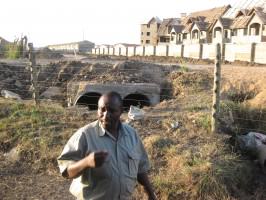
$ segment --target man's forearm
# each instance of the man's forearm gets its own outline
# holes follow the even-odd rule
[[[149,180],[147,173],[141,173],[140,175],[139,173],[137,179],[140,184],[143,185],[143,186],[149,197],[149,200],[155,200],[157,199],[152,186]]]
[[[86,158],[83,159],[78,161],[74,163],[69,166],[68,165],[67,172],[67,178],[75,178],[79,176],[82,172],[84,169],[89,167],[87,162]]]

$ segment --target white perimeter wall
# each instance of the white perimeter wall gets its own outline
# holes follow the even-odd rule
[[[239,61],[246,61],[251,62],[252,52],[252,43],[240,44],[225,43],[224,46],[225,48],[223,60],[231,62],[238,60]],[[255,44],[254,53],[253,51],[254,57],[254,63],[266,64],[266,42],[262,42],[264,43],[259,43]],[[200,44],[185,44],[184,47],[183,57],[199,59],[200,53]],[[216,51],[216,44],[202,44],[202,59],[207,59],[214,60],[216,56],[215,57]],[[182,45],[168,44],[168,56],[181,57]],[[134,49],[136,49],[135,55],[139,56],[143,56],[143,46],[138,46],[134,47],[128,47],[128,56],[134,56]],[[167,45],[156,45],[156,56],[167,56]],[[115,47],[115,48],[109,48],[109,56],[110,55],[115,55],[119,56],[119,48],[121,48],[121,55],[126,56],[126,47]],[[92,54],[108,54],[108,48],[96,48],[92,50]],[[145,55],[150,56],[154,54],[154,46],[150,45],[145,46]]]
[[[150,46],[145,46],[145,55],[148,56],[153,56],[154,54],[154,46],[148,45]]]
[[[255,50],[255,57],[254,62],[257,63],[266,64],[266,43],[260,43],[256,45]]]
[[[157,45],[156,48],[156,56],[166,56],[167,46],[168,45]]]
[[[181,53],[182,45],[177,45],[171,44],[170,46],[169,44],[169,49],[168,56],[181,57]]]

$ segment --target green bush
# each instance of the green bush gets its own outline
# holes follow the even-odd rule
[[[22,47],[21,45],[13,44],[8,44],[10,45],[6,45],[4,51],[5,53],[4,54],[6,58],[13,59],[20,58],[22,55]]]

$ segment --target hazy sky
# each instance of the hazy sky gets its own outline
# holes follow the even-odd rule
[[[111,44],[123,42],[128,43],[140,43],[140,23],[146,23],[152,16],[157,16],[161,19],[169,17],[180,17],[180,13],[184,12],[188,13],[229,4],[234,5],[241,0],[161,0],[163,1],[155,0],[1,0],[0,23],[0,36],[12,42],[16,37],[20,37],[22,34],[27,35],[29,41],[34,43],[34,46],[44,46],[50,44],[54,44],[78,41],[85,39],[93,42],[97,44]]]

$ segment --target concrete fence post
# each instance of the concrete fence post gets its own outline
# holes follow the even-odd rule
[[[168,57],[169,53],[169,45],[166,45],[166,57]]]
[[[142,56],[145,56],[145,46],[143,46],[143,49]]]
[[[181,58],[184,58],[184,47],[185,47],[183,43],[181,46]]]
[[[119,56],[121,56],[121,47],[119,47]]]
[[[153,56],[156,56],[156,46],[153,46]]]
[[[199,59],[203,59],[203,44],[200,44],[199,51]]]
[[[251,46],[251,50],[250,63],[254,63],[255,61],[255,55],[256,47],[256,43],[252,43]]]
[[[107,54],[110,55],[110,47],[107,47]]]
[[[128,58],[128,47],[126,47],[126,55]]]
[[[136,46],[134,46],[133,52],[133,56],[136,56]]]
[[[213,96],[212,112],[211,127],[211,132],[214,133],[217,131],[218,125],[217,118],[218,118],[220,99],[220,89],[221,71],[221,46],[222,45],[218,44],[216,46],[216,57],[215,62],[214,77]]]
[[[225,59],[226,45],[224,42],[222,45],[222,51],[221,56],[222,56],[221,60],[224,64]]]
[[[32,96],[35,102],[35,105],[39,106],[39,92],[37,84],[37,70],[36,65],[35,54],[33,46],[33,43],[29,43],[28,45],[29,49],[29,55],[30,65],[31,79],[32,89],[33,91]]]

